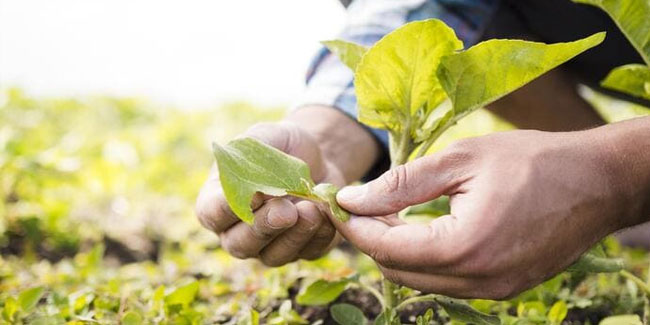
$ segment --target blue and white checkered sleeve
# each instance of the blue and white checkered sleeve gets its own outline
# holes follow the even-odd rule
[[[364,45],[370,46],[386,34],[410,21],[432,18],[437,18],[442,20],[453,28],[466,45],[471,45],[477,42],[482,34],[485,24],[493,14],[498,4],[497,0],[354,0],[348,8],[345,26],[338,38]],[[307,87],[296,106],[315,104],[331,106],[341,110],[353,118],[357,118],[357,102],[354,91],[352,71],[326,49],[322,48],[313,60],[307,75]],[[387,149],[388,143],[388,136],[386,131],[368,128]]]

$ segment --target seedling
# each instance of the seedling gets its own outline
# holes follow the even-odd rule
[[[424,156],[440,135],[470,113],[495,101],[603,41],[606,33],[598,33],[573,42],[549,44],[519,40],[488,40],[463,51],[463,42],[457,38],[453,30],[439,20],[432,19],[409,23],[388,34],[370,48],[340,40],[322,42],[354,72],[354,82],[358,105],[358,120],[368,126],[388,130],[391,168],[405,163],[410,159]],[[278,196],[290,195],[328,204],[333,215],[341,220],[347,220],[348,214],[337,205],[335,200],[336,188],[329,184],[316,185],[310,177],[308,166],[302,162],[253,139],[237,139],[222,147],[215,144],[215,153],[225,196],[234,212],[245,222],[252,223],[254,216],[249,205],[255,192]],[[399,324],[398,312],[411,303],[422,301],[436,301],[453,319],[476,324],[500,324],[499,318],[476,311],[463,301],[434,294],[403,299],[400,288],[387,280],[383,280],[383,294],[354,277],[334,282],[320,280],[305,288],[296,298],[300,304],[326,304],[334,300],[349,285],[365,288],[378,298],[384,309],[374,324]],[[576,272],[614,272],[623,269],[619,260],[610,260],[596,251],[589,253],[571,268]],[[334,319],[344,324],[346,319],[360,320],[363,314],[356,307],[349,305],[334,305],[331,310]],[[554,318],[557,323],[562,310],[555,310]]]

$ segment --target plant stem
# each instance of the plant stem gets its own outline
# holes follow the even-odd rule
[[[390,168],[394,168],[407,162],[411,153],[414,148],[414,145],[410,135],[410,128],[404,127],[405,131],[401,134],[390,134],[390,152],[391,164]],[[399,298],[397,292],[399,286],[384,278],[382,278],[383,308],[385,310],[393,310],[399,302]]]
[[[364,283],[360,281],[357,281],[358,285],[363,289],[371,293],[378,300],[382,307],[382,309],[386,309],[386,303],[383,295],[376,289],[370,285]]]
[[[646,296],[650,296],[650,284],[647,283],[638,277],[631,273],[626,270],[622,270],[618,273],[622,276],[630,280],[636,284],[645,294]]]
[[[431,134],[429,138],[424,142],[423,142],[418,151],[418,152],[415,157],[416,159],[422,157],[426,154],[428,150],[433,144],[441,135],[443,133],[456,122],[452,123],[453,121],[448,123],[443,127],[438,128],[435,132]]]
[[[382,277],[382,289],[384,304],[384,310],[388,310],[396,308],[398,301],[398,296],[396,292],[398,286],[387,279]]]
[[[435,300],[437,296],[436,294],[428,294],[430,295],[417,296],[409,298],[403,301],[394,308],[397,310],[402,310],[408,306],[409,305],[414,303],[431,301],[431,302],[435,301]]]

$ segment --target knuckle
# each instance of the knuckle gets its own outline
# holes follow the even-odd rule
[[[391,269],[381,268],[381,271],[385,278],[392,282],[396,284],[403,285],[403,280],[400,275],[399,272]]]
[[[395,193],[407,190],[408,178],[408,170],[404,165],[400,165],[387,171],[381,178],[386,191],[389,193]]]
[[[312,238],[312,242],[325,243],[329,243],[333,239],[336,234],[336,229],[328,222],[326,222],[321,225],[315,233]]]
[[[463,139],[452,142],[451,144],[441,151],[440,158],[450,163],[464,161],[472,158],[476,151],[479,147],[477,144],[477,140],[473,138],[469,138],[467,139]]]
[[[252,257],[243,250],[235,244],[232,240],[228,240],[222,236],[219,238],[221,239],[220,244],[223,250],[224,250],[229,254],[234,257],[240,259],[245,259],[250,257]]]
[[[269,254],[261,254],[259,259],[265,266],[272,267],[279,267],[291,261],[286,261],[286,262],[268,255]]]

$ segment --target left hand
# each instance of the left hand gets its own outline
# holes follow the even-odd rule
[[[458,141],[443,151],[408,163],[387,172],[379,178],[365,185],[345,188],[338,193],[337,199],[341,206],[355,214],[346,224],[333,220],[340,233],[353,244],[376,260],[381,270],[389,280],[425,292],[432,292],[462,298],[479,298],[502,299],[509,298],[551,277],[571,264],[584,252],[605,236],[629,224],[624,180],[614,177],[607,153],[615,151],[595,130],[581,132],[553,133],[534,131],[514,131]],[[451,214],[433,220],[428,225],[408,224],[396,217],[396,213],[406,207],[433,199],[442,195],[450,195]]]

